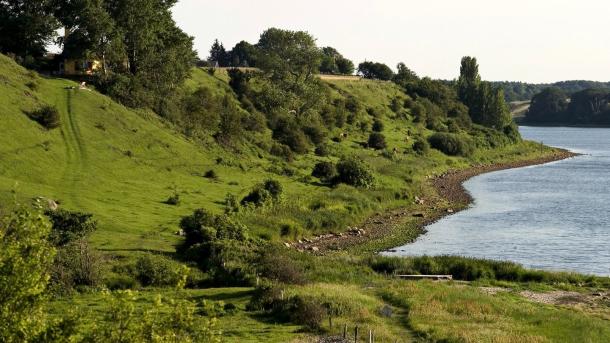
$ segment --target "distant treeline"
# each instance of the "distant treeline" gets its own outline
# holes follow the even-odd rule
[[[588,89],[610,89],[610,82],[603,82],[580,80],[573,80],[569,81],[564,81],[547,84],[532,84],[520,82],[499,81],[495,82],[491,82],[494,87],[501,87],[504,91],[505,98],[507,102],[520,101],[529,101],[537,94],[543,91],[544,89],[553,87],[561,90],[569,96],[575,93]]]
[[[525,118],[525,122],[535,124],[556,124],[579,125],[601,125],[605,126],[610,125],[610,89],[591,88],[576,92],[569,96],[566,92],[559,88],[555,87],[549,87],[534,96]]]

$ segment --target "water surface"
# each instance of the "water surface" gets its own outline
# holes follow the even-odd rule
[[[532,268],[550,270],[575,271],[610,276],[610,128],[555,128],[521,127],[521,132],[524,138],[585,154],[574,158],[542,165],[494,172],[474,177],[463,184],[475,200],[469,209],[442,219],[426,228],[428,232],[413,243],[396,249],[387,255],[441,255],[445,254],[514,261]]]

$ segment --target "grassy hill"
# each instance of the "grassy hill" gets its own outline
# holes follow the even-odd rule
[[[283,201],[275,207],[243,210],[234,216],[246,225],[254,238],[263,241],[293,241],[294,237],[281,237],[280,228],[284,223],[300,227],[303,238],[330,232],[340,233],[374,215],[396,208],[439,215],[455,205],[440,197],[427,181],[430,176],[475,165],[531,159],[554,153],[554,149],[526,142],[475,151],[471,157],[450,157],[434,149],[420,156],[411,149],[416,136],[429,137],[433,132],[414,122],[408,107],[395,112],[389,107],[393,99],[407,97],[393,82],[329,80],[325,81],[334,98],[356,97],[365,109],[377,112],[383,123],[388,149],[379,151],[363,147],[371,130],[351,125],[329,132],[329,156],[321,157],[309,152],[289,161],[270,155],[264,144],[272,134],[266,130],[258,138],[225,148],[211,139],[190,139],[151,112],[128,109],[95,91],[81,90],[74,81],[37,76],[0,54],[0,206],[10,206],[13,197],[26,204],[38,196],[56,200],[61,208],[92,213],[100,225],[89,239],[92,245],[111,259],[105,274],[129,277],[128,271],[111,269],[121,257],[133,258],[151,252],[173,253],[181,238],[176,233],[180,218],[201,207],[218,214],[224,211],[224,197],[230,193],[241,199],[257,184],[268,178],[279,180],[284,189]],[[583,294],[599,283],[591,278],[540,273],[540,282],[492,280],[445,284],[397,280],[384,274],[404,262],[374,258],[369,252],[399,245],[418,235],[422,218],[408,216],[392,227],[387,236],[357,245],[346,251],[329,252],[320,256],[285,248],[286,259],[303,267],[308,284],[283,285],[282,293],[341,304],[341,311],[334,319],[333,329],[325,321],[321,330],[339,334],[343,324],[360,326],[361,334],[371,327],[378,340],[510,341],[601,341],[608,336],[608,307],[582,308],[537,304],[520,295],[520,290],[574,290]],[[136,288],[142,294],[137,306],[145,307],[154,302],[155,294],[171,294],[197,301],[222,301],[236,305],[236,312],[219,317],[218,325],[228,342],[280,342],[304,340],[316,335],[302,331],[302,327],[260,311],[247,311],[247,304],[258,295],[256,288],[191,288],[177,295],[171,288]],[[373,167],[377,185],[369,190],[343,185],[329,187],[310,175],[314,164],[320,161],[337,161],[343,156],[357,155]],[[54,299],[47,312],[59,318],[74,309],[88,324],[102,321],[109,304],[96,288]],[[213,74],[196,68],[184,87],[191,92],[202,86],[237,103],[224,71]],[[47,131],[26,114],[44,105],[56,106],[60,114],[60,127]],[[443,265],[444,261],[405,260],[414,265]],[[488,268],[489,262],[464,262],[472,270]],[[500,296],[487,294],[482,286],[502,287]],[[164,203],[174,193],[181,195],[179,206]],[[426,206],[415,204],[415,196],[426,198]],[[203,177],[211,169],[218,177]],[[389,315],[381,313],[386,306],[393,312]],[[589,285],[579,289],[576,282]]]

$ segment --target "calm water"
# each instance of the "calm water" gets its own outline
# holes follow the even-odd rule
[[[428,233],[413,243],[396,249],[387,255],[441,255],[446,254],[515,261],[531,268],[551,270],[564,270],[610,276],[610,129],[578,128],[545,128],[521,127],[523,138],[543,142],[548,145],[565,148],[586,155],[544,165],[494,172],[476,177],[466,182],[465,187],[476,200],[471,208],[443,219],[427,227]]]

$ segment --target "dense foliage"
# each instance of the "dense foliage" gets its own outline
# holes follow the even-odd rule
[[[610,125],[610,90],[604,89],[588,89],[574,93],[569,100],[567,95],[558,88],[547,88],[534,97],[525,118],[526,122],[531,123],[545,123],[560,124],[583,125]]]
[[[388,81],[392,79],[394,75],[393,71],[386,65],[382,63],[379,63],[366,61],[359,64],[358,69],[358,73],[365,78],[370,79],[376,79],[386,81]]]

